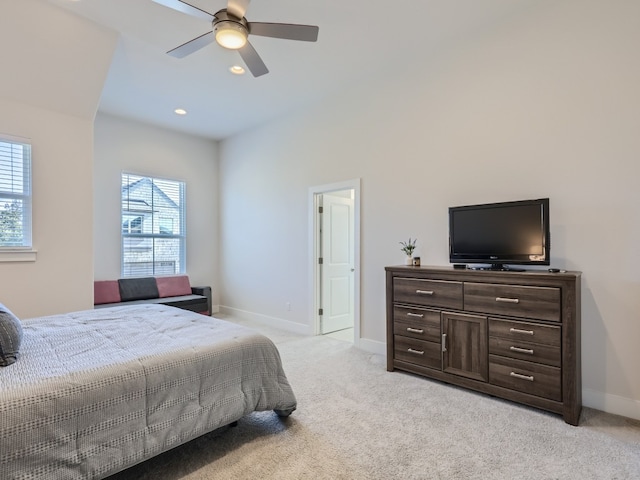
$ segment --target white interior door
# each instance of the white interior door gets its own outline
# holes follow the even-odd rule
[[[322,312],[321,321],[321,333],[323,334],[354,327],[354,273],[355,269],[354,260],[354,201],[352,197],[352,189],[340,192],[325,193],[322,197],[322,206],[320,242],[321,246],[320,253],[322,259],[321,270],[321,296],[320,300]]]

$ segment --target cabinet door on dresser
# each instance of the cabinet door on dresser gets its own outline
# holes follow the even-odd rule
[[[486,382],[488,378],[487,318],[482,316],[457,313],[442,312],[442,329],[443,371],[449,373]]]

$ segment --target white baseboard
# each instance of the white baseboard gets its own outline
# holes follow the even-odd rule
[[[368,352],[384,356],[386,356],[386,343],[372,340],[368,339],[361,338],[357,340],[356,347]]]
[[[231,316],[251,321],[262,323],[272,327],[299,334],[306,335],[314,335],[313,328],[310,326],[274,317],[256,313],[222,305],[213,306],[213,312]],[[367,352],[386,356],[386,343],[367,339],[356,339],[355,346]]]
[[[635,419],[640,420],[640,401],[628,398],[583,388],[583,406],[613,414]]]
[[[221,313],[239,318],[257,322],[287,331],[304,335],[312,335],[312,328],[306,325],[279,318],[242,310],[222,305],[218,305],[218,313]]]

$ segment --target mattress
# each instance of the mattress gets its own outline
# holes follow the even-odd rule
[[[296,399],[283,370],[278,350],[268,338],[246,327],[165,305],[146,304],[98,309],[23,320],[24,337],[18,362],[0,369],[0,475],[1,479],[99,479],[110,475],[217,428],[233,422],[253,411],[273,410],[285,415],[296,409]]]

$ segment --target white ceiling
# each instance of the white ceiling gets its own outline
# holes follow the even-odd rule
[[[64,8],[120,33],[120,39],[101,98],[100,111],[111,113],[214,139],[222,139],[318,101],[340,90],[387,75],[401,75],[406,63],[428,62],[429,57],[459,41],[468,41],[537,3],[547,3],[552,0],[314,0],[252,0],[245,15],[248,21],[294,23],[319,25],[318,43],[300,42],[253,36],[249,39],[271,72],[255,79],[250,73],[240,76],[232,75],[227,69],[234,64],[244,65],[237,52],[226,50],[214,43],[181,60],[165,55],[167,51],[210,30],[211,24],[204,20],[188,16],[148,0],[47,0],[52,4]],[[212,13],[226,7],[226,0],[189,0],[192,5]],[[188,115],[181,117],[172,112],[177,107],[187,109]]]

